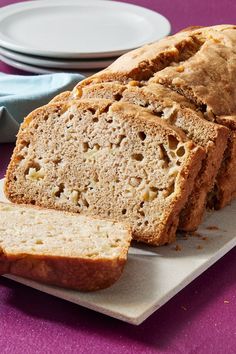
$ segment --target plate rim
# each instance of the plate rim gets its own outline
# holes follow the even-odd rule
[[[96,70],[91,70],[91,73],[89,70],[77,69],[72,70],[66,69],[49,68],[37,66],[36,65],[26,64],[17,60],[15,60],[8,58],[3,55],[0,54],[0,61],[4,62],[4,63],[17,69],[20,70],[37,74],[44,74],[63,73],[75,73],[80,74],[86,77],[87,77],[96,73]]]
[[[43,68],[68,69],[90,70],[103,69],[111,64],[118,58],[114,58],[92,59],[68,59],[50,58],[39,56],[41,57],[20,53],[0,46],[0,55],[6,58],[26,64],[37,66],[39,66]]]
[[[26,46],[12,42],[6,39],[0,30],[0,46],[20,53],[57,58],[94,58],[106,58],[121,55],[128,51],[132,50],[145,44],[150,43],[170,34],[171,30],[171,25],[169,20],[163,15],[147,8],[132,4],[117,1],[95,0],[87,0],[85,4],[90,6],[94,4],[101,4],[106,7],[111,7],[120,6],[125,8],[134,9],[134,11],[138,11],[142,12],[142,16],[156,17],[155,22],[152,21],[153,27],[156,22],[158,17],[160,22],[162,21],[165,27],[165,32],[160,36],[154,36],[148,41],[137,43],[137,46],[132,46],[117,50],[98,52],[100,51],[81,52],[60,52],[36,49],[30,49]],[[0,21],[0,27],[1,25],[1,21],[7,17],[22,11],[33,8],[37,8],[45,6],[50,7],[50,6],[67,5],[75,5],[83,4],[85,2],[74,0],[57,0],[53,1],[45,0],[39,0],[37,1],[29,1],[8,5],[1,8]]]

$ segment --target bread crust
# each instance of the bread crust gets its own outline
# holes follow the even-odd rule
[[[115,283],[120,277],[123,271],[124,266],[127,261],[123,258],[110,260],[106,259],[92,260],[94,259],[70,259],[63,257],[56,257],[29,255],[16,256],[12,255],[5,255],[4,253],[0,253],[0,274],[10,274],[41,282],[45,284],[83,291],[93,291],[106,288]]]

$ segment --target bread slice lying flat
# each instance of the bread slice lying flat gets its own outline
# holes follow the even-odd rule
[[[55,103],[36,110],[26,118],[19,133],[16,147],[6,176],[5,191],[8,198],[14,202],[31,204],[119,220],[125,220],[132,226],[133,238],[156,246],[174,241],[180,213],[192,191],[195,179],[205,156],[204,150],[186,139],[185,134],[144,109],[128,103],[113,102],[108,100],[80,100],[67,103]]]
[[[63,287],[88,291],[105,288],[111,285],[120,277],[127,258],[127,254],[131,239],[131,230],[127,225],[114,222],[81,216],[76,214],[32,207],[28,206],[0,203],[0,274],[9,273],[38,281]]]
[[[121,102],[127,102],[145,107],[165,121],[185,132],[186,136],[195,143],[200,145],[205,149],[206,155],[201,169],[195,182],[193,190],[184,209],[181,213],[180,222],[178,228],[185,231],[191,231],[196,230],[202,219],[205,209],[208,194],[211,190],[214,184],[215,179],[222,162],[223,154],[227,145],[227,141],[229,133],[229,129],[218,124],[205,120],[203,114],[195,111],[195,107],[182,96],[175,92],[159,84],[155,84],[143,85],[136,81],[131,81],[126,85],[119,83],[106,82],[98,84],[92,84],[82,87],[78,92],[77,99],[94,99],[103,98],[110,99]],[[65,99],[69,97],[64,95],[61,99]]]

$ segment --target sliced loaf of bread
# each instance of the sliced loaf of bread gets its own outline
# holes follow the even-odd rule
[[[113,284],[121,275],[127,258],[127,254],[131,239],[131,231],[128,225],[99,219],[86,217],[76,214],[45,209],[29,206],[9,204],[0,202],[0,274],[11,274],[53,285],[85,291],[90,291],[105,288]]]
[[[41,206],[120,220],[126,220],[132,227],[134,239],[154,245],[160,245],[174,241],[180,213],[192,191],[195,179],[201,167],[205,154],[204,150],[187,139],[184,133],[146,110],[136,105],[108,100],[97,100],[93,99],[50,104],[34,111],[25,120],[21,127],[14,152],[6,175],[5,192],[10,200],[17,203],[35,204]]]
[[[228,145],[224,155],[222,164],[218,174],[214,188],[208,199],[208,205],[217,208],[225,206],[236,195],[236,137],[235,129],[236,123],[236,95],[235,91],[236,77],[236,55],[234,51],[236,40],[236,26],[230,25],[220,25],[209,27],[191,27],[158,42],[147,45],[130,52],[122,56],[106,69],[86,79],[77,85],[70,97],[79,97],[83,87],[93,84],[105,82],[116,82],[125,83],[135,80],[142,82],[159,83],[179,92],[196,105],[198,110],[202,111],[205,119],[224,125],[231,130],[228,141]]]
[[[194,186],[192,193],[189,197],[185,207],[181,213],[179,229],[187,231],[192,231],[196,229],[202,220],[206,204],[207,196],[214,184],[215,178],[221,165],[223,154],[227,144],[229,129],[217,124],[205,120],[202,113],[195,111],[195,107],[182,96],[175,92],[159,84],[150,84],[144,87],[138,81],[130,81],[127,85],[109,82],[97,84],[91,84],[82,88],[78,97],[82,99],[109,99],[122,102],[129,102],[144,107],[172,125],[179,128],[184,132],[188,138],[205,149],[206,155]]]

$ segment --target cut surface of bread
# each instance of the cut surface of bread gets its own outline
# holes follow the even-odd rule
[[[229,130],[222,126],[205,120],[202,113],[195,111],[195,107],[182,96],[175,92],[159,84],[151,84],[141,87],[140,83],[136,81],[132,81],[126,85],[119,83],[108,82],[97,84],[91,84],[82,88],[80,94],[80,99],[111,99],[116,101],[132,103],[146,108],[160,117],[160,118],[185,132],[187,137],[204,148],[206,152],[206,157],[203,162],[202,166],[194,185],[193,191],[189,197],[185,207],[181,214],[180,221],[178,228],[187,231],[192,231],[196,229],[200,223],[205,210],[207,195],[211,190],[222,161],[224,151],[227,144],[228,134]]]
[[[131,238],[131,229],[127,225],[99,219],[86,217],[76,214],[39,208],[37,207],[9,204],[0,202],[0,274],[8,273],[59,286],[82,290],[94,290],[110,286],[120,277],[127,258],[127,254]]]
[[[62,209],[69,211],[127,221],[131,225],[134,239],[155,245],[159,245],[171,242],[175,239],[176,229],[179,222],[179,215],[192,191],[195,179],[205,156],[204,150],[187,140],[183,132],[142,108],[125,102],[113,102],[109,100],[80,100],[67,103],[54,103],[36,110],[26,118],[19,133],[16,147],[6,176],[5,191],[8,198],[17,203],[29,203],[51,208]]]

